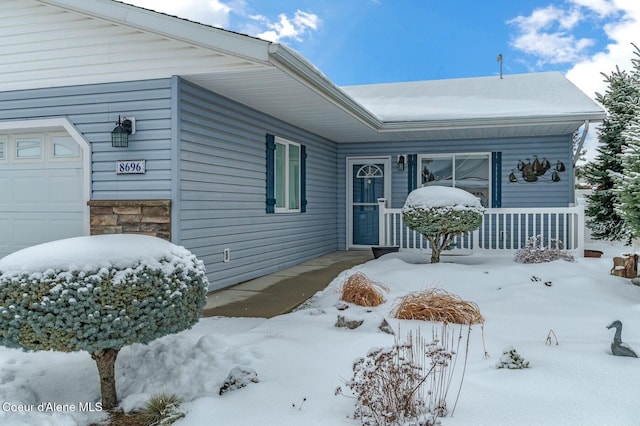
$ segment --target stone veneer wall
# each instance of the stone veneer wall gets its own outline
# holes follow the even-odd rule
[[[171,241],[171,200],[92,200],[88,202],[90,209],[90,235],[129,233],[151,235]]]

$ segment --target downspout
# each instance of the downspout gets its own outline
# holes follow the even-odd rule
[[[575,167],[580,156],[580,152],[581,152],[584,145],[585,140],[588,133],[589,127],[589,120],[585,120],[584,124],[584,128],[574,155],[573,162],[573,166]]]

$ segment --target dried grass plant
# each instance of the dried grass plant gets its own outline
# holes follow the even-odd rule
[[[442,424],[438,418],[453,415],[464,379],[464,370],[460,379],[458,393],[451,409],[447,402],[449,390],[454,380],[454,372],[459,354],[463,354],[465,370],[468,351],[471,325],[452,326],[445,323],[432,324],[432,340],[422,337],[419,327],[416,331],[410,331],[405,342],[401,342],[396,334],[393,347],[371,349],[366,356],[355,360],[353,366],[354,377],[345,383],[351,393],[356,399],[354,418],[359,419],[362,426],[393,426],[408,425],[433,426]],[[343,394],[343,387],[338,387],[335,394]],[[464,334],[466,328],[466,341]]]
[[[468,325],[484,323],[484,319],[478,307],[475,303],[463,300],[458,296],[441,289],[430,289],[428,290],[410,293],[400,298],[391,311],[392,316],[399,319],[412,320],[419,320],[448,323]]]
[[[383,292],[389,292],[389,289],[383,284],[371,280],[365,273],[357,272],[349,277],[343,285],[341,291],[341,300],[361,306],[372,307],[378,306],[385,302]]]

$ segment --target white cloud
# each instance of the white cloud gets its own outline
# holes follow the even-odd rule
[[[304,11],[298,10],[292,16],[282,13],[278,15],[278,20],[274,22],[264,15],[251,15],[248,11],[246,0],[231,0],[224,2],[217,0],[129,0],[122,0],[127,3],[209,25],[237,31],[273,42],[279,42],[288,39],[298,41],[302,40],[302,37],[318,29],[320,22],[318,15]],[[242,18],[235,25],[232,21],[232,15]]]
[[[199,0],[123,0],[127,3],[141,7],[176,16],[209,25],[224,28],[228,27],[230,20],[230,14],[234,9],[234,4],[237,8],[244,3],[237,4],[232,2],[225,4],[218,0],[209,0],[205,1]]]
[[[638,35],[640,35],[640,3],[635,0],[614,0],[608,3],[614,10],[608,14],[617,16],[617,18],[608,22],[602,28],[609,41],[605,49],[590,56],[574,64],[567,74],[567,78],[588,95],[595,98],[595,92],[604,93],[607,86],[601,73],[609,74],[617,67],[627,70],[631,69],[631,60],[633,56],[634,49],[631,43],[638,43]],[[587,159],[593,159],[597,153],[596,148],[598,144],[596,131],[590,131],[585,146],[587,150]],[[587,4],[587,0],[582,1]]]
[[[565,76],[586,94],[594,99],[596,92],[603,93],[607,86],[601,73],[609,74],[617,67],[630,70],[634,49],[631,43],[640,43],[640,3],[636,0],[567,0],[565,10],[552,6],[534,11],[530,16],[521,16],[509,21],[519,31],[512,43],[513,47],[537,58],[539,67],[546,64],[564,64],[570,67]],[[596,52],[588,52],[594,44],[592,39],[578,37],[571,32],[583,20],[588,20],[602,31],[601,37],[607,41],[605,47]],[[588,150],[587,158],[591,159],[596,155],[597,133],[592,127],[585,145]]]
[[[311,30],[315,30],[319,27],[320,20],[317,15],[299,10],[297,10],[292,18],[284,14],[279,14],[277,22],[272,22],[266,17],[259,15],[251,17],[256,21],[268,29],[255,34],[257,37],[274,42],[279,42],[285,39],[290,39],[300,41],[302,36]]]
[[[553,64],[563,64],[569,67],[567,77],[590,96],[595,98],[595,92],[602,92],[606,87],[601,73],[609,74],[617,65],[623,69],[630,69],[633,49],[631,42],[639,42],[638,37],[640,33],[640,3],[636,0],[567,0],[564,9],[554,6],[537,9],[528,16],[520,16],[509,21],[518,31],[512,42],[513,47],[536,58],[538,66]],[[606,46],[599,52],[588,52],[595,44],[594,40],[586,37],[581,38],[572,33],[576,25],[587,20],[595,27],[601,28],[601,38],[607,40]]]
[[[610,3],[616,7],[617,18],[609,21],[603,26],[603,31],[609,41],[605,49],[575,63],[567,73],[567,77],[590,96],[594,96],[595,92],[602,92],[606,89],[606,85],[603,81],[602,73],[608,74],[618,66],[622,69],[630,69],[634,50],[631,43],[638,43],[640,32],[640,3],[635,0],[615,0]]]
[[[539,67],[546,64],[563,64],[575,62],[581,59],[589,47],[594,45],[594,40],[587,38],[576,38],[570,31],[579,23],[586,19],[581,10],[575,7],[565,10],[552,6],[548,6],[544,8],[537,9],[529,16],[518,16],[508,22],[517,28],[517,36],[510,42],[515,49],[537,57]]]

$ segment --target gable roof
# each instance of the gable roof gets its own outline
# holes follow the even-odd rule
[[[445,87],[443,82],[399,83],[394,89],[401,88],[407,95],[416,90],[424,96],[415,98],[392,96],[394,85],[376,85],[339,88],[305,58],[286,46],[111,0],[3,0],[0,4],[0,51],[4,64],[0,81],[0,91],[179,76],[220,94],[337,142],[413,140],[465,137],[504,137],[521,135],[570,133],[586,120],[602,119],[605,113],[592,101],[588,106],[583,94],[563,77],[548,79],[569,98],[561,105],[554,105],[553,96],[548,97],[549,105],[519,102],[520,115],[496,113],[491,117],[467,115],[471,101],[479,105],[487,99],[466,97],[462,91],[450,97],[450,115],[434,110],[456,84]],[[457,82],[473,90],[495,83],[498,77],[485,79],[462,79]],[[513,79],[522,87],[527,87],[527,80],[538,82],[537,74],[526,74]],[[506,89],[502,101],[516,106],[518,99]],[[414,108],[397,109],[410,99]],[[387,99],[387,106],[396,102],[396,107],[382,107],[381,98]],[[455,107],[454,97],[463,102],[464,108]],[[547,110],[543,115],[531,114],[533,106],[538,111]],[[505,76],[506,87],[512,80]]]

